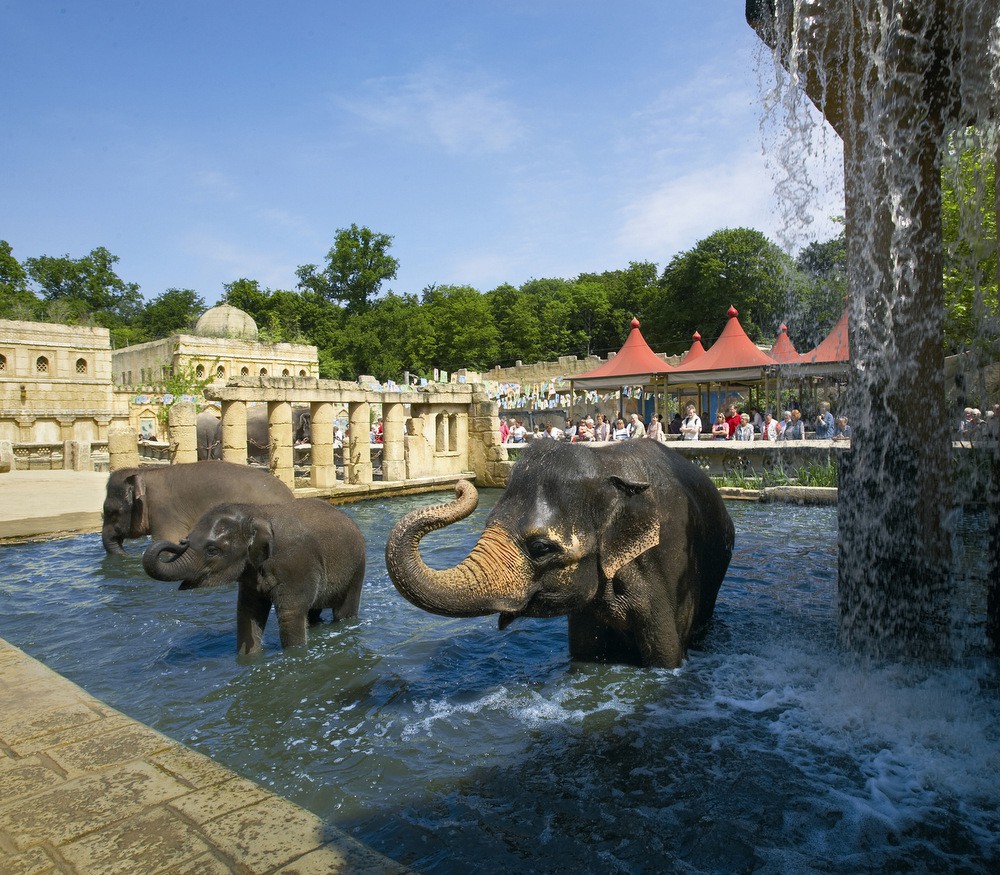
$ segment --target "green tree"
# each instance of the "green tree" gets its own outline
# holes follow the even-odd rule
[[[385,281],[396,278],[399,265],[398,260],[388,254],[393,239],[390,235],[374,232],[369,229],[352,224],[350,228],[337,230],[334,244],[327,254],[325,267],[321,270],[314,264],[301,265],[296,272],[299,279],[299,288],[315,292],[330,301],[343,303],[349,315],[365,312],[372,304]]]
[[[830,240],[810,243],[799,252],[796,263],[799,273],[798,282],[792,280],[783,321],[788,325],[789,335],[800,352],[805,352],[814,347],[824,339],[840,317],[846,304],[847,290],[847,265],[845,236],[843,232]]]
[[[978,346],[983,339],[992,345],[998,337],[986,338],[983,333],[991,324],[995,335],[996,320],[1000,314],[997,281],[997,210],[995,149],[987,147],[978,131],[971,129],[952,137],[946,151],[942,172],[943,277],[946,309],[944,331],[945,352],[952,353]]]
[[[10,244],[5,240],[0,240],[0,313],[4,314],[4,318],[27,321],[34,321],[44,318],[44,305],[29,288],[27,271],[14,256]]]
[[[511,365],[517,360],[532,362],[541,360],[542,348],[542,329],[536,308],[530,294],[509,284],[502,284],[486,294],[493,322],[497,329],[498,341],[498,352],[497,363]]]
[[[716,339],[726,325],[729,306],[735,306],[739,312],[741,325],[752,339],[775,336],[791,285],[795,281],[796,268],[791,258],[759,231],[744,228],[718,230],[702,240],[692,249],[675,256],[664,270],[660,283],[664,295],[657,304],[652,315],[658,339],[682,347],[689,345],[693,331],[698,330],[708,339]]]
[[[42,256],[26,259],[24,266],[31,282],[37,286],[44,300],[49,304],[49,318],[71,324],[95,324],[109,328],[114,346],[121,346],[131,342],[136,333],[133,324],[144,306],[138,284],[124,282],[113,269],[120,259],[103,247],[98,247],[82,258]]]
[[[491,317],[489,299],[473,287],[444,285],[425,289],[423,297],[423,307],[427,309],[436,342],[435,365],[450,372],[462,368],[484,369],[496,361],[499,351],[499,333]]]
[[[197,318],[207,308],[204,301],[194,290],[171,288],[147,303],[136,320],[139,327],[148,339],[160,339],[177,332],[190,330]]]
[[[579,275],[577,282],[599,282],[606,288],[610,310],[604,331],[593,338],[592,349],[602,355],[610,351],[617,351],[628,335],[631,319],[635,317],[640,319],[644,336],[651,344],[655,339],[649,332],[653,326],[646,326],[645,314],[651,312],[662,294],[657,283],[659,272],[656,264],[651,262],[630,262],[628,268],[608,271],[599,274],[587,273]]]
[[[360,374],[371,374],[383,382],[390,379],[400,380],[405,370],[417,375],[428,376],[434,365],[434,351],[437,346],[429,310],[421,305],[415,296],[388,294],[379,300],[365,313],[348,318],[331,351],[346,372],[342,375],[353,378]]]

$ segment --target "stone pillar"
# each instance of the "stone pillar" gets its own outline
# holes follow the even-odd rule
[[[88,471],[93,470],[91,455],[91,445],[89,441],[68,440],[64,442],[63,457],[63,466],[65,470],[80,471]]]
[[[282,401],[276,402],[267,402],[270,452],[270,466],[272,473],[289,487],[294,488],[294,459],[292,414],[291,403]]]
[[[333,435],[334,404],[330,402],[312,402],[310,406],[311,418],[311,458],[310,485],[315,488],[329,488],[335,486],[337,482],[334,456]]]
[[[0,443],[0,473],[10,473],[16,469],[16,463],[12,441],[2,440]]]
[[[71,416],[58,416],[57,418],[60,428],[60,436],[64,443],[73,440],[74,436],[74,429],[75,417]]]
[[[168,416],[168,423],[172,446],[172,464],[177,464],[197,462],[196,407],[188,402],[179,402],[171,406]]]
[[[109,468],[111,472],[122,469],[139,467],[138,439],[136,429],[130,426],[118,426],[109,429],[108,436]]]
[[[221,406],[222,414],[222,427],[221,436],[223,461],[244,465],[247,464],[247,410],[245,401],[223,401]]]
[[[373,472],[371,459],[370,432],[371,418],[369,402],[350,402],[348,406],[350,430],[345,461],[345,478],[349,484],[369,484],[373,482]]]
[[[403,402],[383,402],[383,436],[382,477],[383,481],[404,481],[406,477],[405,444],[404,434],[405,424]]]
[[[431,448],[425,435],[427,406],[411,404],[411,416],[406,423],[406,479],[411,480],[427,476],[431,473]]]

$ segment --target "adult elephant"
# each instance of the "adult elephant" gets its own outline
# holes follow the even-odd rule
[[[426,533],[467,517],[477,505],[478,495],[471,483],[459,482],[454,502],[409,513],[393,527],[385,549],[389,575],[400,593],[421,609],[447,616],[478,616],[498,612],[500,630],[520,616],[545,617],[568,614],[570,652],[573,659],[666,667],[678,667],[696,633],[708,623],[732,554],[735,530],[717,488],[700,469],[668,448],[654,441],[633,441],[599,447],[540,440],[530,444],[512,470],[508,486],[486,521],[485,531],[467,558],[454,568],[433,571],[420,559],[418,543]]]
[[[295,499],[292,490],[268,472],[222,461],[199,461],[193,463],[164,466],[120,469],[109,475],[103,509],[102,542],[107,553],[123,554],[123,540],[151,535],[155,539],[182,538],[208,509],[222,501],[251,501],[271,503],[291,502]]]
[[[347,514],[318,499],[305,499],[291,503],[270,505],[254,504],[220,504],[203,515],[182,541],[160,540],[149,546],[142,557],[145,570],[155,580],[182,581],[180,590],[213,586],[239,581],[237,612],[237,649],[240,654],[259,652],[264,630],[272,605],[278,618],[282,647],[301,646],[307,643],[307,624],[318,622],[324,609],[332,609],[335,620],[357,616],[365,570],[365,543],[359,528]]]
[[[222,455],[221,432],[221,421],[216,415],[208,411],[204,411],[198,414],[196,421],[197,445],[197,460],[221,459]]]
[[[270,438],[267,405],[259,405],[247,409],[247,452],[248,460],[266,466],[270,460]],[[292,410],[293,443],[311,443],[311,421],[310,408],[296,405]]]

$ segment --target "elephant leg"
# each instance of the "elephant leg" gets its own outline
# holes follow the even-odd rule
[[[334,608],[333,612],[335,620],[339,620],[356,617],[359,609],[363,579],[363,573],[357,580],[352,582],[343,599]]]
[[[237,608],[237,648],[240,655],[256,653],[262,649],[262,642],[264,630],[272,606],[270,600],[256,592],[251,586],[240,583]]]
[[[307,621],[310,612],[296,609],[288,610],[277,609],[280,639],[283,648],[302,646],[307,644]]]

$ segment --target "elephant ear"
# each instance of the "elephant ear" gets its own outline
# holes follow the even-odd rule
[[[258,569],[271,558],[274,536],[273,529],[269,521],[255,518],[251,516],[245,516],[241,521],[241,535],[246,539],[249,564]]]
[[[132,537],[140,537],[150,532],[149,510],[144,477],[139,474],[133,474],[126,479],[126,493],[131,499],[131,533]]]
[[[600,540],[600,561],[602,572],[607,580],[611,581],[621,569],[640,555],[660,543],[660,524],[658,511],[647,493],[651,483],[612,475],[609,480],[617,498],[612,507]]]

